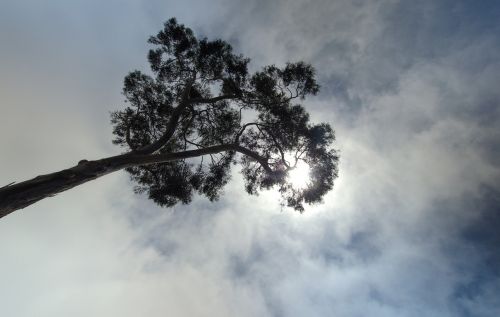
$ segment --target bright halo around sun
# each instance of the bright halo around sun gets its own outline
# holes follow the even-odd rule
[[[307,186],[310,181],[310,170],[309,165],[302,161],[298,161],[297,164],[294,169],[291,170],[288,175],[288,180],[292,185],[295,189],[303,189]]]

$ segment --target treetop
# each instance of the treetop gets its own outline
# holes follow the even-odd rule
[[[338,156],[333,146],[334,132],[328,123],[312,124],[302,103],[308,95],[315,95],[319,90],[313,67],[305,62],[288,63],[282,67],[271,65],[251,74],[248,70],[249,59],[234,53],[230,44],[220,39],[211,41],[205,38],[198,39],[192,31],[172,18],[164,24],[164,28],[148,40],[152,47],[148,55],[152,73],[148,74],[136,70],[125,76],[123,91],[126,101],[125,108],[112,113],[114,143],[123,147],[133,155],[148,155],[160,157],[174,153],[188,153],[180,156],[186,158],[130,167],[126,169],[137,184],[135,191],[145,193],[157,203],[163,206],[171,206],[179,202],[189,204],[195,191],[206,196],[211,200],[217,199],[230,178],[230,166],[241,163],[246,192],[256,194],[259,190],[277,187],[282,196],[283,203],[302,212],[304,203],[310,204],[320,202],[325,194],[333,188],[333,184],[338,172]],[[305,188],[294,188],[287,176],[301,162],[306,163],[310,170],[310,178]]]

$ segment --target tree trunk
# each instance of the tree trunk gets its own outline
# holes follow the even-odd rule
[[[81,161],[75,166],[64,170],[49,174],[38,176],[30,180],[0,188],[0,218],[5,216],[18,209],[24,208],[45,198],[50,197],[79,185],[123,168],[130,165],[126,163],[131,159],[130,153],[116,156],[94,161]]]
[[[155,154],[138,154],[131,152],[98,160],[90,161],[82,160],[76,166],[54,173],[38,176],[30,180],[0,188],[0,219],[16,210],[24,208],[45,198],[50,197],[79,185],[95,179],[105,175],[128,167],[153,164],[217,153],[225,151],[236,151],[250,156],[265,165],[266,170],[270,169],[265,160],[254,153],[240,146],[232,144],[223,144],[209,147],[175,153]]]

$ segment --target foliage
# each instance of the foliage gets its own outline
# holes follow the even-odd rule
[[[313,67],[302,62],[288,63],[281,68],[273,65],[265,67],[260,71],[250,74],[248,68],[249,59],[234,53],[231,46],[223,40],[196,39],[191,29],[170,18],[159,33],[148,40],[153,46],[148,55],[152,76],[135,70],[125,77],[123,92],[128,105],[125,109],[112,113],[113,132],[115,136],[113,142],[137,154],[170,153],[209,148],[216,145],[235,145],[226,151],[194,158],[133,167],[126,169],[137,183],[136,192],[146,192],[158,205],[171,206],[179,202],[189,203],[195,191],[206,196],[211,200],[217,199],[230,177],[231,164],[241,164],[247,192],[254,195],[260,190],[277,186],[286,204],[300,211],[304,210],[303,203],[317,203],[330,190],[337,175],[338,156],[332,145],[334,134],[329,124],[312,124],[303,106],[298,103],[307,96],[316,94],[319,90]],[[308,186],[302,189],[294,188],[287,180],[287,174],[301,160],[308,164],[311,171],[311,180]]]

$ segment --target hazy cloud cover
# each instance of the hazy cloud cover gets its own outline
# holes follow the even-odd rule
[[[134,69],[146,69],[147,36],[156,33],[166,19],[174,16],[204,37],[228,39],[237,50],[252,59],[252,68],[301,59],[316,66],[322,89],[320,94],[306,103],[314,121],[329,121],[336,130],[341,159],[339,180],[323,204],[308,208],[303,216],[280,207],[273,192],[250,198],[244,191],[237,169],[220,202],[210,203],[201,198],[188,205],[165,210],[132,193],[132,186],[124,172],[110,175],[17,212],[0,220],[0,311],[7,316],[500,316],[500,161],[500,88],[500,5],[495,1],[302,1],[183,1],[50,1],[6,0],[0,11],[0,145],[1,149],[0,185],[68,167],[84,158],[91,159],[120,152],[112,146],[109,112],[122,105],[121,86],[124,74]]]

